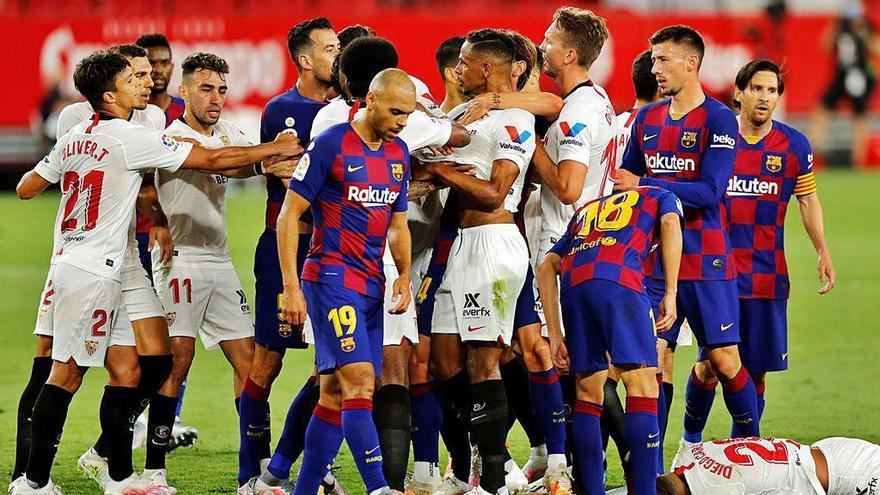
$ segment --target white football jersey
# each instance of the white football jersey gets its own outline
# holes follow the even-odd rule
[[[535,118],[531,113],[518,109],[506,109],[502,110],[490,110],[484,117],[466,125],[472,140],[467,146],[455,149],[452,159],[455,163],[475,165],[476,169],[476,178],[490,180],[494,160],[506,159],[513,162],[519,167],[519,174],[504,199],[503,208],[513,213],[517,212],[524,185],[526,172],[535,149]],[[449,114],[452,119],[458,118],[464,111],[467,104],[462,104],[451,110]]]
[[[825,495],[816,475],[816,468],[808,446],[799,444],[791,440],[768,438],[739,438],[697,444],[685,451],[673,468],[684,475],[692,495]]]
[[[604,89],[592,83],[583,83],[564,97],[564,105],[557,120],[550,126],[544,139],[544,146],[550,158],[557,164],[564,160],[571,160],[584,164],[587,169],[580,198],[571,205],[564,205],[549,188],[542,188],[542,229],[541,240],[553,242],[561,237],[575,210],[584,204],[611,192],[606,186],[614,161],[616,129],[614,110]]]
[[[452,132],[452,123],[446,120],[430,116],[419,110],[416,111],[408,117],[406,126],[398,136],[407,146],[410,154],[422,148],[443,146],[448,142]],[[335,98],[322,108],[316,115],[312,125],[312,137],[316,136],[331,126],[352,120],[367,110],[360,108],[352,115],[352,108],[342,98]]]
[[[226,206],[226,191],[228,178],[222,175],[204,173],[193,170],[159,170],[156,176],[156,181],[160,202],[167,217],[174,245],[179,256],[174,262],[226,262],[231,260],[227,245]],[[204,136],[177,118],[166,130],[167,134],[176,137],[184,137],[196,140],[205,148],[220,148],[226,146],[245,146],[252,145],[238,126],[230,121],[220,119],[214,126],[213,136]]]
[[[89,102],[85,101],[68,105],[60,112],[57,124],[56,136],[60,139],[74,126],[92,118],[94,114],[94,110]],[[133,110],[129,121],[133,124],[161,131],[165,128],[165,113],[157,106],[149,103],[144,110]],[[129,234],[129,256],[134,256],[137,260],[139,256],[135,235],[136,225],[136,213],[132,212],[131,224]],[[55,224],[55,245],[53,249],[53,263],[55,253],[59,247],[57,243],[60,231],[59,227],[62,211],[60,209]]]
[[[54,261],[67,263],[94,274],[117,280],[128,243],[128,234],[142,177],[140,171],[144,169],[163,169],[178,170],[192,150],[192,144],[177,141],[162,132],[115,118],[110,120],[86,121],[76,125],[58,141],[51,151],[34,169],[36,173],[51,183],[61,182],[61,203],[62,217],[59,227],[59,238]]]
[[[437,117],[445,117],[445,116],[440,106],[433,97],[427,85],[422,81],[414,76],[410,75],[408,76],[416,87],[417,102],[425,108],[430,116]]]

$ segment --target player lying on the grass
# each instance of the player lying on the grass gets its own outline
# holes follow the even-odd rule
[[[43,493],[61,493],[50,480],[50,472],[70,403],[89,367],[103,366],[114,320],[118,312],[121,295],[120,276],[127,243],[127,234],[141,180],[140,170],[151,168],[195,168],[208,171],[231,169],[280,155],[291,156],[301,152],[297,139],[281,135],[275,143],[254,147],[231,147],[220,150],[209,150],[170,138],[161,132],[132,124],[128,121],[134,107],[144,102],[145,91],[142,79],[134,77],[131,65],[121,54],[105,51],[89,55],[77,65],[74,75],[75,86],[89,101],[96,112],[93,118],[76,126],[62,138],[35,170],[35,180],[42,180],[40,190],[63,179],[64,191],[62,198],[64,213],[60,226],[63,235],[52,276],[54,292],[52,370],[34,405],[32,442],[25,474],[11,487],[14,494]],[[118,449],[123,441],[130,448],[131,411],[137,397],[135,386],[121,387],[114,399],[120,406],[102,419],[111,449]],[[151,488],[151,482],[135,474],[129,466],[125,473],[117,475],[111,466],[111,478],[105,486],[105,494],[118,494]],[[176,493],[171,487],[158,487],[164,493]]]
[[[679,463],[673,466],[673,472],[657,478],[657,495],[869,495],[877,492],[880,475],[880,446],[863,440],[837,437],[820,440],[810,445],[802,445],[792,440],[771,438],[745,438],[713,441],[692,445],[683,452]]]
[[[658,242],[662,245],[665,291],[656,323],[656,331],[667,330],[676,317],[677,278],[681,255],[682,206],[675,195],[659,188],[640,187],[591,201],[577,210],[560,239],[546,255],[538,271],[538,278],[554,360],[561,371],[576,373],[577,397],[574,406],[574,439],[583,485],[588,494],[604,493],[602,448],[600,426],[604,390],[609,360],[619,369],[627,392],[625,422],[626,437],[630,448],[630,469],[628,483],[638,495],[653,494],[659,436],[657,401],[655,322],[650,303],[643,290],[643,269],[649,253]],[[562,323],[567,331],[563,337]]]
[[[392,493],[382,472],[382,452],[371,413],[373,392],[377,376],[381,376],[384,279],[381,264],[386,238],[400,275],[393,283],[395,306],[388,309],[393,313],[404,313],[411,300],[410,237],[406,222],[407,188],[409,177],[408,147],[398,137],[416,107],[415,87],[405,72],[388,68],[374,77],[366,98],[366,112],[349,123],[333,125],[314,139],[293,175],[279,220],[279,257],[284,277],[283,316],[290,324],[303,324],[307,311],[313,326],[317,365],[320,375],[320,398],[308,427],[302,463],[293,493],[311,495],[317,492],[327,466],[334,460],[344,437],[352,452],[369,495]],[[295,269],[299,217],[311,206],[314,226],[312,245],[302,273],[302,287]]]
[[[759,418],[763,413],[766,372],[785,371],[788,367],[787,324],[787,301],[791,290],[784,249],[784,225],[787,207],[792,196],[797,197],[803,226],[818,255],[819,280],[824,283],[818,294],[826,294],[835,286],[836,274],[825,239],[822,209],[813,172],[813,154],[807,138],[794,128],[773,119],[773,114],[785,89],[783,77],[779,67],[769,60],[753,60],[741,68],[736,78],[735,105],[740,108],[737,152],[733,175],[728,182],[726,203],[728,207],[730,236],[737,268],[741,337],[740,354],[756,385]],[[696,375],[703,384],[713,389],[718,379],[709,367],[700,362],[695,368]]]

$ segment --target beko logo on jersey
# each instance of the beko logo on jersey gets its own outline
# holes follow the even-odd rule
[[[721,147],[727,147],[731,149],[735,147],[736,142],[734,138],[728,135],[722,135],[712,134],[712,142],[713,144],[709,146],[714,148]]]
[[[734,175],[729,181],[727,191],[728,196],[740,197],[747,196],[779,195],[779,184],[774,182],[763,181],[756,177],[749,179],[745,179]]]
[[[389,189],[375,189],[371,186],[364,188],[352,185],[348,188],[346,200],[360,202],[367,206],[380,206],[394,203],[397,199],[400,193]]]
[[[645,153],[644,155],[647,167],[655,173],[674,173],[688,171],[695,171],[696,167],[696,163],[694,159],[690,158],[680,158],[675,155],[669,156],[653,155]]]

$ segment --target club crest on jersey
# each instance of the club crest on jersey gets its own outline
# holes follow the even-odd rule
[[[165,134],[162,134],[160,140],[163,146],[169,149],[170,151],[175,152],[180,147],[180,143],[173,138]]]
[[[696,144],[697,140],[697,131],[683,131],[681,138],[681,143],[683,147],[688,148],[692,148]]]
[[[518,144],[524,144],[533,134],[529,131],[525,131],[521,132],[514,126],[504,126],[509,135],[512,141]]]
[[[228,137],[225,135],[221,135],[219,138],[221,142],[222,142],[224,146],[228,146],[230,145],[230,141]]]
[[[340,345],[341,349],[345,352],[352,352],[356,348],[356,344],[354,338],[355,337],[345,337],[340,339]]]
[[[84,348],[86,352],[89,356],[93,356],[97,350],[98,346],[98,341],[88,340],[84,342]]]
[[[176,312],[169,312],[165,314],[166,320],[166,324],[170,329],[173,325],[176,319]]]
[[[575,123],[572,127],[567,121],[561,121],[559,125],[560,129],[566,137],[575,137],[587,126],[582,123]]]
[[[768,154],[766,157],[765,166],[769,172],[773,173],[777,173],[782,169],[783,165],[783,157],[780,155],[772,154]]]
[[[404,175],[403,166],[403,162],[393,162],[389,165],[391,165],[391,173],[394,179],[399,182],[403,180]]]

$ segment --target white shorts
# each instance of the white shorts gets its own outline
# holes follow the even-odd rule
[[[474,341],[500,342],[506,345],[511,344],[516,303],[525,281],[529,262],[528,250],[524,239],[516,226],[512,224],[491,224],[483,226],[460,229],[459,234],[452,245],[445,275],[436,293],[432,327],[434,333],[459,334],[463,342]]]
[[[194,339],[198,335],[206,349],[216,349],[221,342],[254,336],[254,325],[250,316],[250,307],[231,261],[190,264],[182,263],[176,256],[169,265],[161,265],[154,259],[154,284],[164,307],[170,337],[190,337]]]
[[[121,274],[122,303],[112,329],[110,345],[136,346],[136,342],[133,328],[131,322],[154,317],[164,317],[165,313],[156,291],[153,287],[146,272],[138,259],[126,256]]]
[[[114,318],[117,316],[121,298],[121,283],[115,280],[98,276],[65,263],[56,263],[50,272],[52,282],[51,313],[53,335],[52,360],[66,362],[72,358],[77,365],[83,367],[103,367]]]
[[[53,277],[56,264],[51,264],[49,270],[43,291],[41,292],[34,332],[34,335],[41,336],[52,337],[54,332],[52,325],[54,314],[54,307],[53,303],[55,291],[53,287]]]
[[[880,478],[880,446],[863,440],[857,439],[835,437],[821,440],[811,445],[820,449],[826,458],[828,466],[828,495],[844,495],[880,492],[880,486],[878,482]]]
[[[394,263],[389,264],[385,263],[383,268],[386,281],[385,285],[384,308],[384,323],[383,346],[396,345],[401,345],[404,339],[414,344],[419,342],[417,327],[414,300],[414,294],[406,311],[401,314],[391,314],[387,311],[394,306],[392,299],[394,281],[398,278],[399,273]]]
[[[417,289],[421,286],[424,277],[427,273],[433,252],[433,247],[429,247],[412,255],[411,268],[413,287]]]

